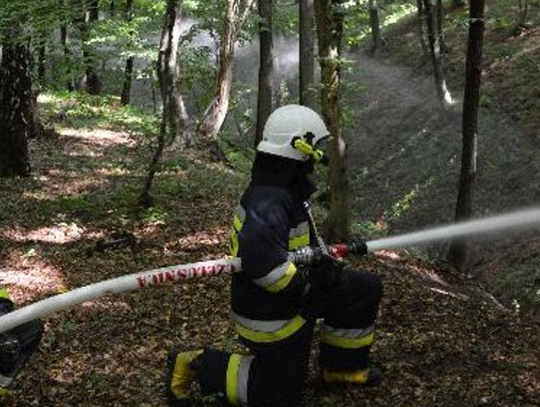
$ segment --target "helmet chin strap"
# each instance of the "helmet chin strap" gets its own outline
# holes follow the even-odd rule
[[[314,147],[306,141],[303,140],[299,137],[295,137],[292,141],[292,147],[309,157],[313,158],[315,162],[319,163],[319,162],[326,165],[328,162],[327,156],[326,158],[323,151]]]

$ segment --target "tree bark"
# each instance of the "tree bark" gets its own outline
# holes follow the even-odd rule
[[[418,25],[418,29],[419,39],[422,51],[426,56],[429,52],[426,42],[427,35],[426,31],[425,16],[423,4],[423,0],[417,0],[417,9]]]
[[[466,65],[466,79],[463,109],[463,139],[459,188],[455,216],[456,221],[462,221],[470,218],[472,213],[472,205],[473,195],[476,178],[476,165],[478,137],[478,114],[482,67],[481,68],[485,25],[484,18],[484,12],[485,0],[471,0],[469,14],[470,21]],[[452,242],[449,252],[449,260],[456,267],[460,269],[466,268],[470,260],[470,251],[465,240],[457,240]]]
[[[314,35],[315,30],[314,23],[314,0],[300,0],[300,53],[299,57],[300,77],[299,81],[300,85],[299,93],[300,99],[300,104],[307,107],[314,108],[316,103],[315,78],[314,43]]]
[[[447,87],[442,68],[440,44],[436,31],[434,13],[432,0],[423,0],[423,5],[428,36],[430,54],[432,62],[436,89],[439,101],[444,110],[453,104],[453,100]]]
[[[324,120],[332,137],[329,147],[330,151],[330,169],[329,174],[330,196],[330,207],[328,217],[325,222],[324,233],[329,242],[342,241],[348,238],[350,213],[349,202],[349,185],[346,170],[346,144],[342,136],[340,108],[339,104],[341,77],[341,45],[342,41],[344,16],[339,6],[340,0],[315,0],[315,11],[317,28],[322,87],[321,92],[321,103]]]
[[[60,28],[61,38],[61,42],[64,54],[65,73],[67,78],[66,85],[69,92],[75,91],[75,87],[72,75],[71,68],[71,51],[69,47],[68,40],[68,27],[67,23],[63,23]]]
[[[260,20],[259,27],[260,51],[260,60],[258,86],[257,118],[256,123],[255,148],[262,139],[264,127],[273,107],[273,93],[274,89],[273,82],[274,71],[273,56],[273,47],[272,10],[273,4],[272,0],[258,0],[258,8]]]
[[[374,55],[379,51],[382,45],[382,36],[380,26],[379,8],[376,0],[369,0],[369,9],[370,23],[372,38],[372,42],[371,53]]]
[[[439,43],[440,51],[443,55],[448,53],[448,48],[446,44],[443,30],[444,20],[444,13],[443,0],[437,0],[437,20],[436,18],[437,26],[437,39]]]
[[[161,38],[157,66],[157,73],[163,105],[161,123],[157,146],[150,164],[148,174],[138,202],[147,207],[152,206],[154,201],[150,193],[160,160],[169,138],[171,142],[186,127],[187,115],[178,87],[179,77],[179,71],[177,61],[179,43],[181,30],[182,8],[183,0],[167,0],[167,6]]]
[[[33,136],[34,113],[32,109],[32,76],[30,70],[30,53],[27,43],[17,42],[22,34],[21,26],[15,25],[10,27],[3,33],[4,41],[2,45],[2,60],[0,66],[0,176],[26,176],[30,174],[30,162],[28,150],[28,139]]]
[[[88,6],[88,10],[85,10],[83,21],[80,25],[83,53],[83,58],[86,68],[85,74],[82,80],[82,85],[90,95],[99,95],[101,92],[101,83],[95,67],[96,60],[95,50],[88,44],[89,40],[89,32],[92,24],[98,21],[99,17],[99,0],[91,0]]]
[[[39,86],[43,89],[45,87],[46,75],[46,36],[42,33],[40,33],[38,39],[37,51],[38,55],[37,74]]]
[[[123,88],[121,96],[121,103],[124,107],[130,103],[130,97],[132,81],[134,64],[134,58],[131,54],[127,59],[124,74],[124,81]],[[133,19],[133,0],[126,0],[126,21],[130,23]],[[112,6],[114,4],[114,0],[111,3]]]
[[[227,0],[227,8],[221,40],[219,62],[219,69],[216,88],[213,98],[206,110],[198,127],[197,132],[203,140],[210,141],[215,141],[220,130],[225,120],[228,110],[233,73],[233,66],[235,49],[235,45],[241,28],[250,11],[254,0]]]

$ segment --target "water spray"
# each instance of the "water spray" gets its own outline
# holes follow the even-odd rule
[[[181,282],[191,278],[205,276],[214,276],[241,271],[241,260],[237,258],[228,258],[155,269],[128,275],[96,283],[54,296],[19,309],[0,317],[0,334],[32,320],[42,317],[109,294],[114,294],[168,283]],[[540,228],[540,207],[507,214],[469,221],[412,233],[374,240],[366,243],[368,252],[397,249],[445,240],[510,230],[522,230]],[[321,255],[321,251],[308,247],[289,254],[290,260],[298,264],[309,264],[315,262]],[[336,257],[343,258],[350,254],[357,254],[355,246],[339,244],[329,247],[329,253]]]

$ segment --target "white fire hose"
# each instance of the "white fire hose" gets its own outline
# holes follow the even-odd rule
[[[11,312],[0,317],[0,334],[25,323],[97,298],[109,294],[113,294],[173,282],[183,281],[190,278],[202,276],[213,276],[241,271],[241,262],[239,258],[229,258],[161,268],[128,275],[96,283],[54,296]],[[459,223],[438,228],[366,242],[368,253],[380,250],[396,249],[448,239],[512,229],[524,229],[537,228],[540,224],[540,209],[536,208],[467,222]],[[298,264],[308,264],[316,260],[321,254],[310,248],[305,248],[290,254],[290,260]],[[355,254],[358,248],[342,244],[329,247],[329,253],[336,257],[345,257],[350,253]]]

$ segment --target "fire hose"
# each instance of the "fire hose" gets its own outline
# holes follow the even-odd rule
[[[99,282],[48,298],[6,314],[0,317],[0,334],[8,331],[27,322],[109,294],[114,294],[173,282],[177,282],[200,276],[214,276],[241,271],[241,262],[239,258],[229,258],[168,267],[145,271]],[[490,217],[412,233],[370,241],[366,243],[368,253],[381,250],[398,249],[443,240],[495,232],[504,230],[537,228],[540,224],[540,208],[534,208],[508,214]],[[310,264],[317,261],[322,255],[322,249],[307,247],[291,253],[288,258],[296,264]],[[343,258],[350,254],[358,253],[359,248],[354,245],[339,244],[328,247],[329,252],[333,257]]]

